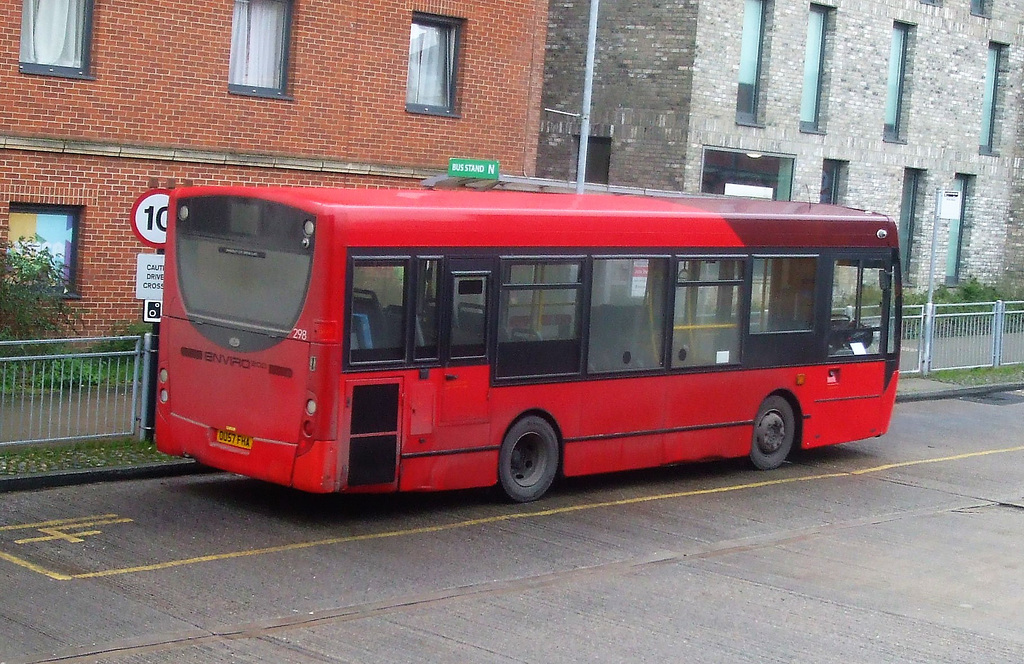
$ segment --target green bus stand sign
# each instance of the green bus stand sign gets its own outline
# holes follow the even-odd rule
[[[448,173],[449,177],[473,178],[482,179],[499,179],[499,162],[496,160],[490,160],[459,158],[449,158]]]

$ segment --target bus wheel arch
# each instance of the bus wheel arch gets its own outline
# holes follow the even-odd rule
[[[498,487],[507,498],[515,502],[531,502],[543,496],[551,486],[560,471],[562,455],[561,435],[556,423],[548,414],[541,411],[529,411],[520,415],[507,429],[499,449],[498,470]]]
[[[792,451],[800,447],[802,435],[802,412],[795,396],[788,392],[779,390],[769,395],[761,402],[753,422],[750,458],[755,467],[762,470],[771,470],[779,467],[790,455]]]

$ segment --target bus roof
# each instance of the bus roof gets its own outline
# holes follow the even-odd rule
[[[705,196],[669,198],[596,194],[571,194],[500,191],[246,187],[185,187],[173,191],[176,198],[212,195],[258,197],[307,210],[321,219],[335,218],[349,246],[568,247],[818,247],[823,246],[896,247],[896,225],[885,215],[823,204]]]

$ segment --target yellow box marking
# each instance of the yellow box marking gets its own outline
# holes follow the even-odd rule
[[[133,519],[113,514],[99,515],[53,520],[31,523],[0,526],[0,533],[12,532],[36,531],[43,534],[37,536],[20,538],[13,541],[14,544],[21,545],[51,541],[61,541],[73,543],[83,542],[85,537],[99,534],[103,531],[94,528],[98,526],[132,522]],[[70,580],[75,576],[60,573],[35,564],[6,552],[0,551],[0,559],[56,580]]]
[[[14,540],[14,544],[25,544],[39,542],[60,540],[74,543],[83,542],[85,537],[100,534],[102,530],[81,530],[85,528],[89,528],[97,526],[132,522],[130,518],[120,517],[115,514],[108,514],[99,516],[83,517],[71,519],[64,519],[28,524],[23,524],[0,527],[0,531],[36,530],[43,536],[29,537]]]

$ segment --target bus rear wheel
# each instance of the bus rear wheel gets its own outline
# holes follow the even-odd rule
[[[750,458],[756,468],[763,470],[771,470],[779,467],[789,455],[795,439],[795,417],[790,403],[782,397],[774,395],[766,398],[760,407],[754,421],[754,430]]]
[[[501,489],[508,498],[516,502],[529,502],[538,499],[549,489],[555,478],[558,469],[559,453],[558,437],[549,423],[539,416],[528,416],[521,419],[510,428],[500,447],[498,475]]]

